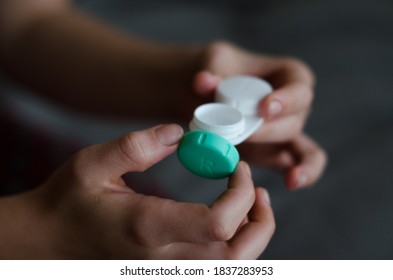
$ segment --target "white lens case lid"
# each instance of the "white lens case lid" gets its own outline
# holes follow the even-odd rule
[[[194,112],[194,117],[190,124],[190,130],[202,130],[214,133],[226,139],[234,145],[239,144],[245,140],[254,133],[263,122],[263,118],[258,115],[258,103],[273,90],[270,84],[259,78],[248,76],[233,76],[220,82],[216,94],[216,103],[205,104],[198,107]]]
[[[237,109],[242,112],[246,116],[258,116],[258,110],[257,110],[259,101],[261,100],[273,90],[272,86],[266,81],[256,77],[248,76],[233,76],[223,80],[218,86],[216,96],[216,102],[226,104],[231,106]]]

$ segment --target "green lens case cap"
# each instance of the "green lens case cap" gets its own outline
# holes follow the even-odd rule
[[[178,147],[177,154],[180,161],[189,171],[199,176],[210,179],[220,179],[225,178],[232,174],[235,170],[239,161],[239,154],[236,148],[228,141],[224,138],[218,135],[205,131],[191,131],[186,133]]]

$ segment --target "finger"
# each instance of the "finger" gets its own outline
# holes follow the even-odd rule
[[[242,158],[249,162],[257,165],[269,167],[282,170],[286,170],[294,165],[295,161],[292,155],[288,149],[287,143],[268,143],[264,144],[256,143],[244,143],[238,146],[238,150],[240,153]]]
[[[299,83],[304,84],[313,88],[315,84],[315,77],[311,69],[303,62],[297,59],[293,58],[275,58],[267,57],[263,59],[263,66],[260,70],[260,75],[266,78],[273,84],[274,88],[279,88],[287,84],[292,83]]]
[[[313,92],[311,88],[306,85],[299,83],[292,83],[284,86],[275,90],[261,101],[259,105],[259,114],[263,116],[267,121],[270,121],[277,118],[281,118],[286,116],[298,114],[302,112],[308,112],[312,102],[313,98]]]
[[[305,187],[309,186],[313,184],[320,178],[327,163],[327,156],[323,149],[315,142],[311,138],[304,134],[301,134],[291,143],[293,151],[296,153],[299,160],[297,164],[292,168],[288,172],[286,176],[286,183],[289,189],[296,189]]]
[[[311,70],[303,63],[297,60],[288,59],[286,60],[277,60],[275,65],[270,69],[271,73],[266,73],[268,80],[272,82],[275,89],[272,93],[262,100],[259,105],[259,113],[268,120],[271,120],[276,118],[299,113],[299,112],[308,111],[313,99],[313,91],[314,79]]]
[[[208,47],[202,71],[196,74],[194,81],[194,89],[198,94],[203,95],[212,94],[216,88],[221,79],[227,77],[240,74],[247,75],[257,75],[254,73],[258,73],[259,67],[261,63],[258,62],[262,59],[259,56],[251,54],[231,44],[224,42],[217,42]]]
[[[231,177],[229,183],[228,190],[214,202],[211,208],[215,216],[217,216],[216,220],[222,221],[224,223],[215,229],[219,231],[215,233],[219,240],[227,240],[232,237],[240,224],[251,208],[255,200],[254,184],[251,178],[251,172],[249,166],[244,162],[239,163],[239,172],[234,173]]]
[[[166,199],[137,195],[132,196],[130,200],[125,202],[128,209],[125,218],[129,225],[130,231],[136,233],[136,238],[140,243],[150,246],[157,246],[177,242],[205,242],[229,240],[235,233],[244,218],[253,205],[255,197],[254,187],[251,178],[248,165],[241,161],[234,173],[229,180],[228,189],[213,203],[211,207],[201,204],[181,203]],[[128,214],[132,212],[132,219]]]
[[[172,124],[173,125],[163,125],[140,131],[132,132],[118,139],[108,143],[91,147],[85,150],[79,157],[80,161],[79,165],[83,168],[85,174],[92,174],[100,180],[111,180],[116,179],[128,172],[135,171],[143,171],[161,160],[171,154],[176,150],[177,144],[183,135],[183,131],[180,126]]]
[[[233,239],[229,241],[229,246],[230,254],[233,258],[240,259],[256,259],[264,250],[268,244],[275,230],[275,224],[273,212],[270,203],[270,199],[267,191],[262,188],[255,188],[256,197],[255,202],[248,216],[250,221],[240,229]]]
[[[204,96],[213,94],[218,85],[220,81],[220,77],[217,76],[208,71],[201,71],[195,75],[193,85],[194,91],[198,94]]]
[[[305,122],[305,116],[299,115],[293,115],[285,118],[281,118],[273,120],[274,121],[264,123],[262,126],[247,139],[247,142],[254,143],[281,143],[285,142],[290,141],[298,136],[302,132]]]

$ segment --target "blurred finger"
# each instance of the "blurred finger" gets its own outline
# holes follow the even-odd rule
[[[254,143],[280,143],[287,142],[291,140],[299,135],[303,129],[305,122],[305,115],[294,115],[283,118],[276,119],[270,122],[266,122],[253,134],[247,139],[247,142]]]
[[[301,111],[307,111],[313,99],[314,75],[307,65],[296,59],[278,59],[270,61],[269,71],[265,73],[265,77],[272,83],[275,90],[263,100],[261,102],[259,106],[260,114],[268,120],[288,115],[295,114]]]
[[[307,85],[297,82],[293,82],[287,84],[282,87],[276,89],[262,100],[259,105],[259,113],[268,121],[278,118],[296,114],[309,111],[313,98],[313,93],[311,88]]]
[[[193,87],[195,92],[200,95],[209,95],[213,94],[218,85],[221,79],[217,76],[208,71],[202,71],[198,73],[197,73],[194,78]]]
[[[297,164],[292,168],[288,172],[286,176],[286,183],[289,189],[295,189],[304,187],[309,186],[316,182],[320,178],[327,163],[327,156],[323,149],[314,141],[311,138],[304,134],[300,134],[291,144],[295,153],[297,154],[299,160]]]
[[[282,170],[285,170],[294,165],[295,161],[292,155],[288,150],[287,143],[267,143],[263,144],[257,143],[245,143],[238,146],[238,150],[240,153],[242,158],[248,162],[258,165]]]
[[[261,75],[268,79],[273,84],[274,88],[279,88],[285,85],[289,84],[298,83],[303,84],[310,87],[314,87],[315,81],[315,77],[311,69],[303,62],[297,59],[293,58],[267,58],[264,62],[264,66],[261,70]]]

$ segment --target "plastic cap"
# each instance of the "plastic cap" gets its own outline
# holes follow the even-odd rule
[[[219,85],[217,90],[216,101],[222,103],[229,105],[237,109],[241,112],[246,116],[254,115],[252,116],[258,115],[257,107],[260,100],[261,100],[273,90],[270,84],[263,80],[262,79],[250,76],[234,76],[223,80]]]
[[[263,122],[263,118],[258,113],[258,103],[273,90],[269,83],[259,78],[250,76],[232,76],[221,81],[217,89],[216,98],[216,103],[205,104],[197,108],[194,112],[194,116],[190,124],[190,130],[202,130],[217,134],[228,140],[234,145],[241,143],[253,134]]]
[[[261,100],[273,90],[269,83],[256,77],[246,76],[235,76],[222,80],[217,88],[216,103],[205,104],[199,107],[194,111],[194,116],[190,124],[190,128],[191,132],[185,134],[183,139],[178,148],[178,155],[179,159],[184,166],[193,173],[199,176],[212,179],[218,179],[226,177],[233,173],[239,161],[239,154],[234,146],[242,142],[255,132],[263,122],[257,111],[259,101]]]
[[[177,153],[179,159],[184,166],[190,171],[196,175],[211,179],[221,179],[229,176],[234,172],[239,161],[239,153],[233,145],[225,139],[215,134],[204,131],[192,131],[185,134],[178,148]]]

